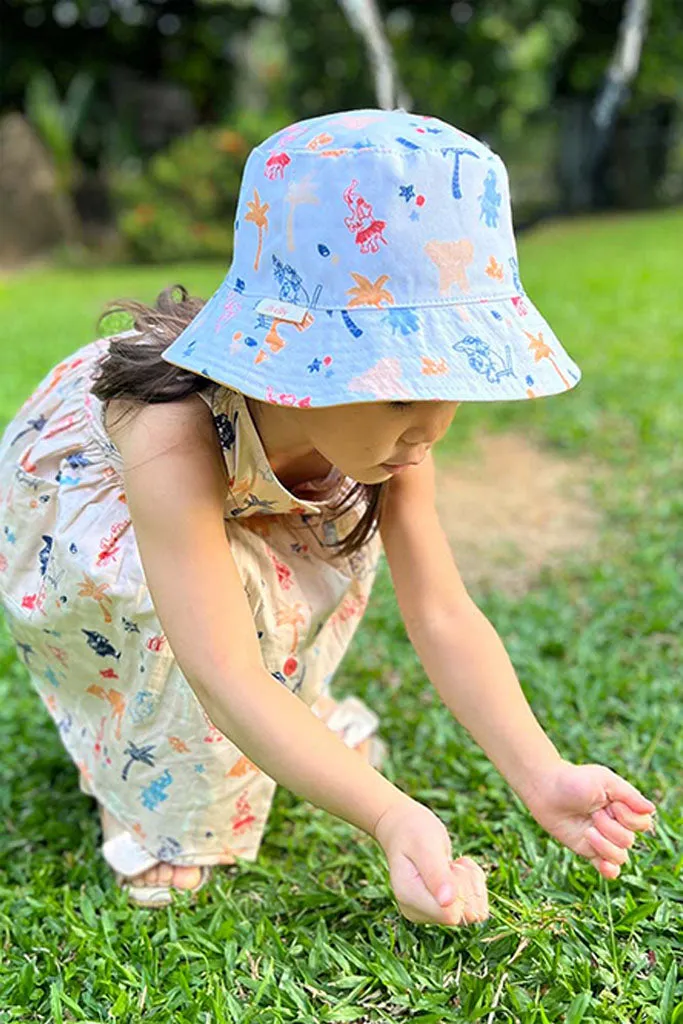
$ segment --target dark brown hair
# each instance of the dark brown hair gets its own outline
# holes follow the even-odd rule
[[[91,391],[103,404],[115,398],[148,403],[177,401],[212,387],[215,383],[198,374],[175,366],[163,360],[161,354],[193,319],[204,305],[206,300],[190,296],[183,285],[174,285],[164,289],[157,297],[153,307],[139,301],[122,299],[107,303],[95,326],[99,333],[104,320],[114,314],[122,314],[133,319],[133,328],[146,336],[142,345],[139,338],[114,336],[93,380]],[[326,514],[332,521],[362,502],[365,506],[364,511],[349,534],[330,545],[337,548],[336,557],[347,557],[356,552],[372,538],[378,529],[386,493],[385,483],[369,484],[357,482],[328,507]],[[173,294],[176,289],[181,293],[177,300]]]

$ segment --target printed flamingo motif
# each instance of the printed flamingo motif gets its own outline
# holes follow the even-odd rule
[[[271,180],[282,179],[284,176],[284,170],[291,162],[291,158],[284,152],[279,152],[271,155],[266,161],[264,169],[264,174]]]
[[[355,233],[355,242],[360,246],[360,253],[379,252],[379,242],[388,244],[383,236],[383,232],[387,222],[375,218],[372,206],[361,196],[355,196],[354,193],[359,183],[355,178],[343,194],[344,201],[350,209],[350,215],[344,218],[344,223],[350,231]]]

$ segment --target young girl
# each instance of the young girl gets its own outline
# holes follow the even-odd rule
[[[129,302],[134,329],[84,346],[47,375],[10,424],[0,444],[0,595],[17,649],[80,774],[80,787],[101,806],[104,856],[133,900],[150,906],[171,901],[171,888],[198,889],[213,865],[256,859],[277,782],[376,838],[385,853],[399,909],[412,921],[454,925],[484,920],[488,913],[484,871],[468,857],[451,860],[451,842],[441,819],[378,773],[384,752],[375,715],[355,697],[336,705],[328,687],[364,612],[383,546],[409,637],[437,691],[545,829],[608,878],[616,878],[638,831],[650,827],[654,805],[606,766],[570,764],[558,753],[529,708],[499,637],[465,591],[435,512],[432,447],[446,432],[461,401],[525,400],[563,392],[578,383],[580,372],[521,288],[504,163],[486,145],[434,117],[363,109],[315,118],[288,127],[254,149],[246,165],[236,214],[234,260],[223,282],[207,303],[167,289],[152,308]]]

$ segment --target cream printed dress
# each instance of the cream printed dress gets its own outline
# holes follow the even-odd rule
[[[122,459],[104,429],[103,404],[89,392],[93,375],[111,340],[105,337],[83,346],[49,372],[7,426],[0,442],[0,599],[8,627],[35,689],[55,722],[64,747],[79,770],[81,790],[94,796],[152,856],[178,865],[232,863],[235,856],[256,860],[276,785],[213,725],[181,672],[155,612],[140,561],[121,476]],[[379,767],[386,748],[376,735],[377,716],[354,696],[338,704],[329,694],[329,685],[364,612],[375,576],[381,549],[379,534],[349,558],[333,560],[327,543],[350,532],[360,513],[352,509],[334,523],[325,520],[326,503],[295,495],[274,476],[243,394],[213,383],[202,395],[212,410],[230,481],[224,514],[226,534],[252,610],[265,666],[276,680],[296,694],[352,748],[372,742],[371,762]],[[315,495],[315,485],[295,489]]]

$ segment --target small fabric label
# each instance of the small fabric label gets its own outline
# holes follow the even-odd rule
[[[307,308],[282,300],[263,299],[255,306],[256,312],[281,320],[299,324],[303,323],[307,313]]]

